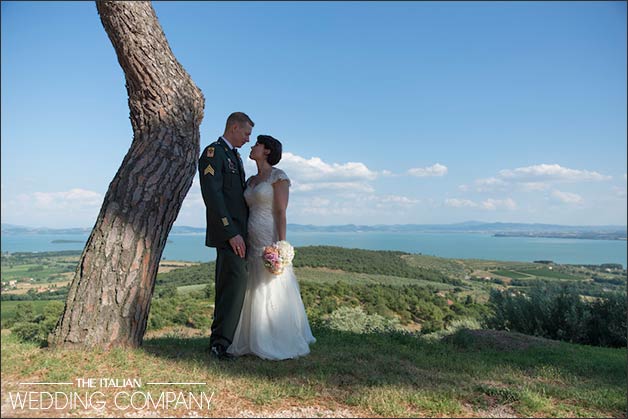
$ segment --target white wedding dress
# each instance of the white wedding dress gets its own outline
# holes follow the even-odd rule
[[[254,354],[263,359],[278,360],[293,358],[305,355],[310,352],[309,345],[315,341],[310,328],[301,297],[298,283],[291,265],[286,267],[281,275],[270,274],[263,265],[262,249],[278,240],[272,212],[274,190],[272,184],[280,180],[290,180],[281,169],[273,168],[269,179],[251,187],[248,181],[244,196],[250,210],[248,225],[247,262],[249,275],[246,293],[239,322],[232,342],[227,351],[234,355]]]

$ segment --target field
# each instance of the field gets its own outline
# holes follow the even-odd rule
[[[626,413],[625,350],[589,347],[544,340],[506,332],[461,331],[432,341],[399,334],[357,334],[316,327],[312,329],[317,339],[309,356],[294,360],[271,362],[252,357],[243,357],[232,363],[223,363],[207,357],[203,351],[208,344],[207,336],[191,336],[182,330],[171,332],[166,336],[147,339],[141,349],[103,351],[42,350],[33,345],[19,342],[6,331],[2,331],[2,393],[25,391],[19,382],[74,382],[78,376],[91,377],[139,378],[144,382],[189,382],[206,383],[190,386],[172,384],[155,389],[145,384],[138,391],[180,391],[213,394],[211,406],[194,415],[214,417],[394,417],[619,417]],[[110,416],[118,417],[129,414],[117,409],[113,403],[114,394],[122,389],[98,388],[109,402],[105,411],[84,409],[44,411],[49,417]],[[172,407],[168,410],[148,408],[132,410],[135,417],[167,417],[191,415],[184,407]],[[27,417],[34,413],[2,403],[2,416]],[[76,385],[56,386],[53,391],[68,392],[77,390]],[[25,387],[35,391],[52,391],[49,387]]]
[[[511,270],[494,270],[496,271],[491,271],[496,275],[503,276],[515,279],[525,279],[534,278],[534,276],[529,274],[524,274],[520,272]]]
[[[490,313],[486,305],[491,291],[511,288],[523,291],[537,282],[576,284],[583,297],[597,302],[607,289],[625,289],[625,271],[611,272],[592,267],[522,263],[438,258],[429,256],[335,248],[310,247],[298,248],[295,269],[316,340],[308,357],[280,362],[269,362],[246,356],[229,365],[207,357],[204,350],[208,344],[208,331],[213,305],[213,264],[162,261],[149,317],[149,325],[142,348],[110,351],[52,351],[24,341],[7,329],[2,330],[2,394],[18,391],[20,381],[74,381],[77,375],[120,378],[139,377],[144,381],[183,382],[190,381],[207,383],[190,387],[171,385],[167,391],[205,391],[213,394],[211,408],[199,413],[204,416],[276,417],[332,416],[353,417],[428,416],[501,417],[616,417],[626,414],[626,349],[583,346],[505,331],[478,330],[480,320]],[[7,259],[3,256],[3,274],[33,271],[72,275],[71,255],[22,255],[4,268]],[[19,305],[32,304],[35,315],[44,313],[51,301],[2,301],[2,324],[12,324]],[[328,317],[343,308],[362,310],[357,322],[377,319],[383,329],[349,331],[356,320]],[[111,405],[103,412],[80,409],[43,412],[48,417],[129,415]],[[150,409],[134,411],[134,416],[189,416],[189,410]],[[3,402],[1,415],[19,417],[33,414]],[[101,389],[111,399],[115,389]],[[76,387],[64,386],[53,390],[72,391]],[[21,297],[34,298],[33,293]]]
[[[0,311],[2,320],[10,319],[14,317],[17,309],[18,305],[28,303],[32,304],[34,311],[39,314],[43,313],[45,308],[49,302],[48,300],[37,300],[35,301],[30,301],[26,302],[20,301],[1,301],[0,304],[1,309]]]

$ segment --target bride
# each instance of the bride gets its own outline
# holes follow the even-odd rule
[[[286,267],[280,275],[274,275],[267,271],[263,264],[262,255],[263,248],[279,240],[286,240],[286,210],[288,201],[290,181],[286,174],[280,169],[273,167],[281,158],[282,144],[272,136],[258,135],[256,144],[252,147],[249,158],[256,162],[258,173],[248,179],[244,196],[250,210],[248,226],[247,261],[249,275],[246,293],[239,321],[233,341],[227,352],[233,355],[254,354],[264,359],[279,360],[304,356],[310,352],[309,345],[315,341],[311,331],[300,294],[299,286],[291,265]]]

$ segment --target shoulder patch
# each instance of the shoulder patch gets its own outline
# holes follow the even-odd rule
[[[208,147],[207,150],[207,157],[211,157],[210,158],[214,156],[214,147]]]

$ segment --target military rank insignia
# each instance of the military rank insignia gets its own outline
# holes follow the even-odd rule
[[[228,219],[225,217],[223,217],[222,220],[223,224],[225,227],[229,225]]]
[[[207,164],[209,165],[204,169],[204,175],[211,174],[213,176],[215,172],[213,166],[212,168],[211,164]]]
[[[207,157],[211,158],[214,157],[214,147],[208,147],[207,152]]]

